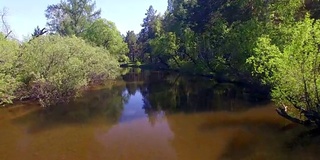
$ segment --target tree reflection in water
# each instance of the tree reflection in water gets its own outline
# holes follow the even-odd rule
[[[196,77],[184,76],[177,73],[158,71],[152,71],[136,69],[131,69],[129,73],[123,76],[123,79],[126,83],[126,89],[129,95],[134,96],[138,91],[143,97],[143,108],[149,117],[151,123],[153,123],[158,115],[161,117],[160,115],[180,112],[189,113],[211,111],[230,111],[245,110],[250,108],[256,106],[257,102],[255,101],[267,101],[268,97],[264,97],[255,93],[257,88],[240,87],[233,84],[220,84],[214,81],[204,77]],[[254,103],[250,103],[251,100]]]

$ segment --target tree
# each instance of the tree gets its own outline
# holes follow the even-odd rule
[[[320,20],[311,19],[308,14],[303,21],[296,22],[292,25],[288,25],[285,30],[286,36],[280,38],[286,40],[285,43],[280,44],[274,43],[273,37],[266,35],[259,38],[258,45],[255,49],[255,55],[248,60],[254,67],[254,73],[259,75],[264,82],[272,86],[272,98],[277,104],[283,106],[277,109],[277,112],[282,116],[290,120],[301,124],[308,125],[315,124],[320,128],[320,87],[320,67],[319,69],[320,52],[319,48],[320,44]]]
[[[149,42],[149,40],[154,39],[156,36],[160,34],[162,27],[161,21],[161,17],[160,15],[156,15],[158,11],[154,10],[153,6],[150,6],[145,14],[146,16],[143,20],[143,24],[140,25],[143,27],[138,36],[138,40],[141,50],[140,59],[147,62],[148,60],[152,61],[152,57],[150,57],[151,49]]]
[[[178,46],[178,41],[176,36],[173,32],[169,32],[167,33],[156,37],[156,38],[151,40],[150,43],[152,50],[152,56],[157,58],[160,62],[161,63],[167,66],[171,66],[173,68],[177,68],[181,67],[180,63],[179,62],[179,58],[176,53],[179,45]]]
[[[97,46],[102,47],[108,50],[111,54],[116,55],[124,55],[128,53],[128,48],[122,37],[120,33],[113,22],[103,19],[98,19],[89,26],[86,31],[81,34],[82,37],[87,41]]]
[[[96,6],[95,5],[95,1],[89,0],[66,0],[64,1],[59,2],[61,3],[50,5],[48,6],[46,12],[45,10],[45,15],[47,19],[47,24],[49,28],[49,31],[53,33],[57,33],[64,36],[67,35],[74,35],[78,36],[86,30],[90,25],[92,23],[99,18],[100,18],[101,10],[95,10]]]
[[[172,13],[172,12],[174,9],[174,0],[168,0],[167,4],[168,2],[167,11],[167,12]]]
[[[145,15],[147,16],[143,19],[143,24],[140,25],[143,27],[143,28],[140,33],[139,39],[140,38],[151,39],[155,37],[156,36],[155,33],[155,29],[153,25],[154,25],[156,18],[157,14],[156,16],[157,11],[155,10],[154,9],[152,5],[151,5],[147,11]]]
[[[127,43],[129,50],[129,56],[128,56],[131,60],[133,63],[135,60],[135,58],[138,50],[137,41],[137,37],[135,33],[133,32],[135,31],[128,31],[126,36],[125,38],[125,42]]]

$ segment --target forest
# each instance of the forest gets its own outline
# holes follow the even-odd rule
[[[153,6],[149,7],[142,22],[140,32],[128,31],[126,35],[121,35],[113,22],[100,17],[101,12],[92,0],[62,0],[61,3],[49,5],[44,13],[47,19],[47,26],[43,29],[36,27],[31,39],[21,43],[10,38],[10,29],[0,35],[0,104],[11,103],[16,100],[31,99],[37,100],[42,106],[46,107],[68,102],[74,97],[81,96],[81,92],[90,84],[117,77],[120,73],[120,66],[147,67],[158,69],[172,70],[194,74],[204,75],[233,82],[239,82],[253,85],[259,83],[270,87],[270,92],[272,99],[279,107],[276,111],[282,116],[299,124],[320,126],[320,67],[319,63],[320,29],[320,2],[316,0],[243,0],[239,1],[219,0],[168,0],[168,6],[165,14],[158,14]]]

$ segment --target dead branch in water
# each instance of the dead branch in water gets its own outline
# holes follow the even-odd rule
[[[305,121],[295,118],[287,114],[287,113],[284,108],[279,107],[279,108],[276,109],[276,112],[281,116],[291,121],[292,122],[300,124],[306,126],[311,126],[311,122],[309,120],[305,120]]]
[[[320,114],[315,111],[308,109],[310,110],[300,110],[300,114],[303,114],[307,120],[302,120],[291,116],[286,112],[288,112],[287,108],[288,108],[287,106],[283,105],[283,107],[280,107],[276,109],[276,112],[281,116],[287,119],[292,122],[300,124],[306,126],[315,126],[320,127]]]

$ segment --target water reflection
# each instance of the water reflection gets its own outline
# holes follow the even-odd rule
[[[167,113],[174,113],[179,112],[192,113],[196,112],[228,110],[229,111],[245,110],[251,107],[255,107],[260,102],[269,98],[255,93],[258,89],[252,88],[241,87],[231,84],[219,84],[212,80],[201,77],[191,77],[185,76],[175,73],[151,71],[141,71],[137,72],[133,70],[128,74],[124,75],[123,78],[126,82],[126,87],[128,94],[133,95],[137,92],[141,93],[144,104],[144,108],[149,115],[153,115],[156,112],[164,111]]]
[[[275,113],[273,104],[261,101],[266,97],[256,94],[256,88],[237,86],[230,84],[220,84],[207,78],[185,76],[175,73],[152,71],[136,70],[132,69],[126,74],[113,81],[109,82],[102,86],[93,87],[81,97],[67,105],[54,107],[47,110],[40,109],[36,104],[22,104],[6,109],[0,109],[0,159],[79,159],[117,159],[121,160],[132,159],[149,159],[188,160],[201,159],[205,160],[226,159],[316,159],[320,140],[317,132],[310,132],[305,128],[291,124],[284,120]]]
[[[143,108],[143,97],[140,92],[139,90],[132,93],[131,93],[127,102],[124,106],[119,122],[122,123],[122,122],[131,121],[135,119],[146,118],[147,118],[147,114],[145,112]],[[123,95],[127,95],[129,94],[128,90],[125,90],[123,94]]]
[[[99,129],[95,135],[97,141],[105,148],[108,153],[103,159],[119,159],[123,160],[132,159],[160,159],[158,160],[167,159],[176,159],[176,154],[175,150],[171,144],[170,141],[174,138],[174,134],[171,130],[167,120],[163,117],[164,118],[158,119],[152,126],[144,117],[142,118],[136,119],[115,125],[111,128],[107,130],[103,130]]]

